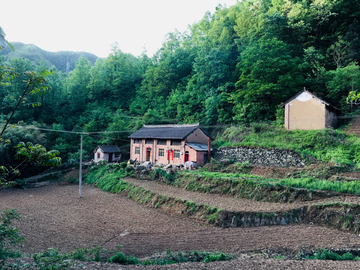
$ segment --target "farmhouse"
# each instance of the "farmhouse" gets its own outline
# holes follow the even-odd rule
[[[121,153],[117,145],[109,145],[111,146],[105,145],[100,145],[96,147],[94,151],[94,161],[97,162],[104,160],[108,162],[112,162],[117,161],[118,158],[122,159],[121,158]]]
[[[337,114],[341,111],[327,102],[317,97],[313,94],[305,89],[298,93],[283,104],[282,106],[285,107],[285,128],[289,130],[311,130],[315,129],[336,128],[337,122]]]
[[[189,125],[145,125],[140,129],[128,137],[131,139],[130,154],[130,159],[136,159],[141,162],[148,161],[153,163],[170,164],[183,164],[187,161],[192,161],[199,165],[203,164],[211,158],[211,139],[207,133],[197,124],[191,124]]]

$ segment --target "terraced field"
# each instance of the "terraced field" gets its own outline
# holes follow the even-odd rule
[[[329,228],[321,215],[331,208],[333,212],[346,213],[346,207],[359,205],[359,196],[345,194],[306,201],[297,200],[293,203],[281,203],[252,201],[232,196],[189,191],[157,181],[151,181],[128,178],[123,180],[134,188],[132,190],[117,194],[102,191],[93,185],[83,185],[83,197],[78,199],[78,186],[62,183],[22,190],[10,189],[0,191],[0,210],[12,208],[23,214],[23,219],[16,223],[26,241],[23,247],[23,252],[37,252],[53,246],[63,252],[73,251],[81,247],[91,247],[102,246],[111,250],[122,244],[122,252],[142,258],[170,249],[174,252],[183,251],[213,251],[226,252],[237,257],[230,261],[207,263],[191,263],[167,266],[121,266],[121,269],[186,269],[255,269],[355,269],[360,267],[358,261],[346,261],[342,262],[324,261],[295,260],[291,256],[305,249],[315,250],[321,248],[356,249],[360,248],[360,237],[352,231],[347,231],[343,225],[340,230]],[[88,269],[119,269],[118,265],[90,262],[85,264]],[[217,218],[219,222],[209,222],[204,215],[208,208],[219,210]],[[302,220],[284,214],[297,210]],[[287,259],[276,259],[270,254],[283,254]],[[320,212],[314,213],[314,205],[323,206]],[[238,217],[236,226],[230,222],[234,215]],[[270,216],[270,212],[278,215],[280,223],[276,221],[276,216]],[[222,223],[218,219],[231,220]]]

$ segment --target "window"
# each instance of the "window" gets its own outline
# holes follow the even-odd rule
[[[164,157],[164,149],[159,149],[159,157]]]
[[[181,140],[172,140],[171,143],[171,145],[181,145]]]
[[[146,139],[145,142],[145,144],[153,144],[153,139]]]
[[[140,154],[140,147],[135,147],[135,154]]]
[[[100,157],[100,153],[98,151],[97,156],[98,160]]]
[[[159,145],[166,145],[167,143],[167,141],[165,140],[158,140],[157,143]]]
[[[141,139],[134,139],[134,144],[137,144],[141,143]]]
[[[180,158],[180,150],[174,150],[174,158]]]

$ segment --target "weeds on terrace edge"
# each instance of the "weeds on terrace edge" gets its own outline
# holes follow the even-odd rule
[[[116,193],[120,193],[127,189],[129,184],[121,180],[121,178],[129,177],[131,173],[126,172],[126,168],[122,169],[117,165],[115,169],[108,165],[103,166],[98,166],[93,169],[89,172],[84,181],[90,184],[94,184],[95,183],[97,187],[105,191]]]
[[[163,265],[180,263],[191,262],[209,262],[218,261],[229,260],[233,258],[231,255],[222,253],[212,252],[199,252],[197,251],[185,253],[179,252],[177,254],[172,252],[169,250],[167,250],[165,256],[162,256],[158,258],[143,261],[141,264],[146,265]]]
[[[32,258],[32,261],[25,263],[20,257],[15,261],[6,264],[0,265],[0,269],[30,269],[51,270],[55,269],[60,270],[65,270],[71,267],[78,269],[77,267],[81,267],[84,268],[82,264],[70,260],[68,254],[61,254],[55,249],[49,248],[48,251],[32,254],[28,256]]]
[[[155,173],[160,175],[164,177],[167,181],[172,182],[174,181],[174,177],[171,175],[165,172],[165,171],[161,169],[157,169],[156,168]]]
[[[305,256],[305,259],[324,260],[344,261],[345,260],[360,260],[360,258],[359,256],[355,256],[352,254],[348,252],[342,255],[339,254],[334,252],[330,252],[326,249],[319,249],[313,256],[309,255]],[[301,254],[298,254],[298,256],[301,260]]]
[[[187,183],[186,189],[194,189],[198,181],[203,186],[205,180],[212,182],[223,179],[222,184],[230,184],[229,181],[233,184],[251,186],[255,187],[258,185],[264,185],[268,187],[277,186],[300,188],[304,188],[310,190],[319,190],[330,191],[360,195],[360,181],[349,181],[345,182],[324,180],[320,180],[312,177],[296,178],[289,178],[277,180],[270,178],[266,179],[265,177],[242,174],[237,174],[214,172],[191,172],[180,173],[192,181],[188,182]],[[178,178],[174,183],[181,183],[182,179]],[[201,188],[196,188],[196,190],[201,190]],[[193,176],[193,178],[189,178],[189,176]]]
[[[197,169],[199,170],[189,171],[184,171],[180,173],[185,174],[187,174],[196,175],[204,177],[222,179],[232,179],[237,178],[256,179],[265,179],[264,177],[260,176],[247,174],[241,173],[230,173],[214,172],[210,172],[203,169]]]
[[[101,246],[93,248],[88,249],[86,248],[81,248],[77,249],[77,251],[69,253],[71,259],[79,260],[84,261],[92,261],[103,262],[103,257],[107,257],[110,256],[107,254],[113,254],[117,252],[121,249],[122,245],[118,245],[115,250],[108,250],[104,248]]]
[[[360,195],[360,181],[339,182],[335,182],[324,180],[319,180],[309,177],[307,178],[296,178],[298,179],[291,178],[278,180],[277,183],[281,184],[281,185],[299,188],[305,188],[311,190],[325,190],[353,194]]]
[[[134,265],[138,264],[145,265],[163,265],[180,263],[191,262],[208,262],[228,260],[232,259],[232,256],[228,254],[213,252],[199,252],[197,251],[185,253],[179,252],[177,254],[167,250],[163,257],[160,253],[157,258],[141,261],[137,257],[131,256],[126,256],[123,252],[118,252],[107,260],[107,262],[112,263],[116,263],[126,265]],[[80,259],[76,258],[72,257],[75,259]]]

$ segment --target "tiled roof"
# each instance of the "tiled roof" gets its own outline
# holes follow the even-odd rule
[[[208,145],[204,144],[196,143],[187,143],[185,144],[197,151],[208,151]],[[211,150],[212,152],[212,149]]]
[[[120,153],[120,151],[118,147],[119,146],[113,145],[99,145],[95,150],[96,152],[97,148],[101,148],[103,152],[108,153]]]
[[[179,125],[145,125],[137,131],[129,136],[129,138],[146,139],[146,138],[153,139],[184,139],[197,129],[201,128],[200,129],[208,136],[206,132],[200,127],[198,123],[197,124]]]

